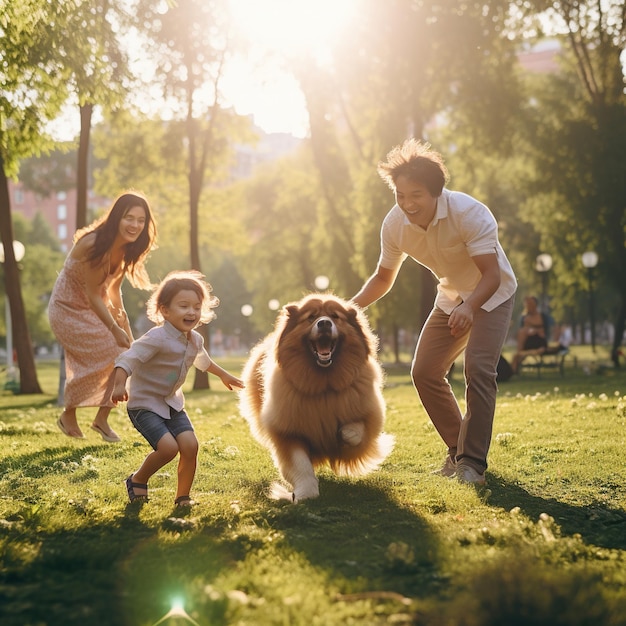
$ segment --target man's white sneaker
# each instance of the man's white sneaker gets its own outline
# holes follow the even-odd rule
[[[460,461],[457,465],[455,474],[458,481],[462,483],[483,485],[486,483],[484,474],[479,473],[476,469]]]
[[[432,474],[446,477],[450,478],[454,476],[456,472],[457,468],[457,464],[455,460],[448,454],[443,465],[440,469],[433,471]]]

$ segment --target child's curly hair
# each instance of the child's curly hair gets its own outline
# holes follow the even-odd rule
[[[196,293],[202,304],[200,322],[206,324],[217,317],[212,309],[219,305],[219,299],[211,294],[212,286],[204,280],[204,275],[194,269],[187,271],[172,271],[160,282],[146,304],[148,319],[157,324],[162,324],[164,319],[160,311],[161,306],[169,307],[173,298],[182,290],[190,290]]]

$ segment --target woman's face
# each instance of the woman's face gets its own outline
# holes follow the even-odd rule
[[[537,302],[534,298],[530,297],[529,297],[525,299],[525,307],[528,313],[533,313],[537,312]]]
[[[431,195],[429,191],[425,185],[411,180],[405,176],[399,176],[395,182],[396,192],[395,190],[396,201],[411,223],[419,225],[423,228],[427,227],[434,217],[436,211],[437,201],[437,197]]]
[[[146,212],[142,206],[133,206],[124,215],[120,221],[118,231],[118,233],[125,243],[131,243],[135,242],[144,229],[146,224],[147,219]]]

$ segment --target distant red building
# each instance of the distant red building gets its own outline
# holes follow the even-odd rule
[[[561,52],[561,44],[556,40],[546,40],[518,54],[518,59],[521,65],[528,71],[536,73],[555,73],[559,71],[558,58]]]
[[[58,192],[46,197],[40,195],[26,189],[22,183],[9,181],[9,193],[12,212],[23,216],[31,221],[38,212],[50,226],[59,241],[63,251],[67,252],[71,247],[75,230],[76,218],[76,189],[65,192]],[[96,196],[93,192],[88,192],[88,212],[93,213],[109,207],[110,200]]]

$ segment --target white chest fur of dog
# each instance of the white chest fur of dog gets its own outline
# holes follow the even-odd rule
[[[282,477],[293,488],[293,493],[278,485],[274,486],[273,497],[289,497],[296,501],[319,496],[319,488],[315,470],[326,463],[338,475],[360,476],[376,469],[393,450],[394,436],[384,433],[385,405],[382,393],[383,373],[376,354],[377,342],[362,311],[346,301],[328,294],[311,294],[300,301],[284,307],[277,320],[275,330],[254,348],[244,368],[243,377],[246,387],[240,394],[240,410],[249,423],[253,434],[269,450]]]

